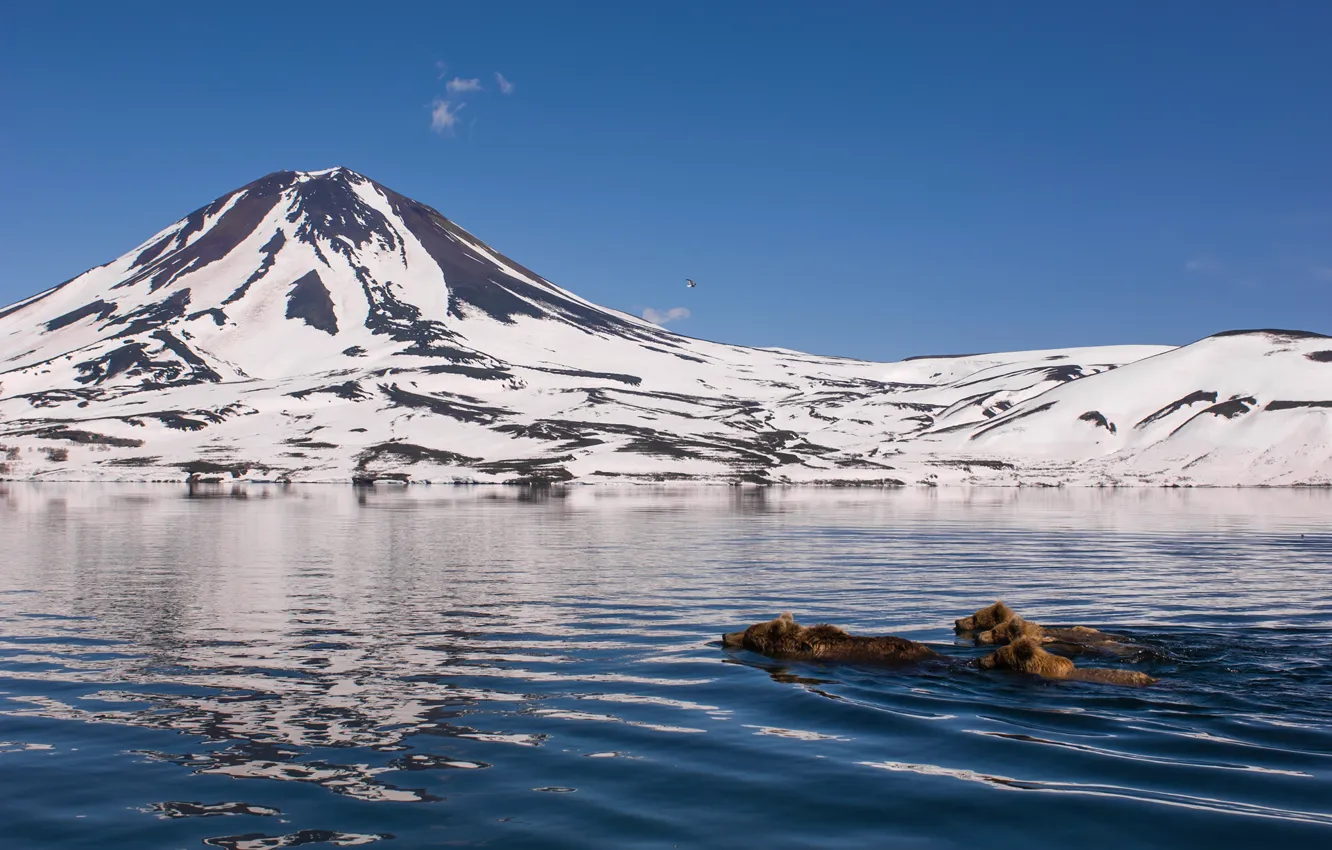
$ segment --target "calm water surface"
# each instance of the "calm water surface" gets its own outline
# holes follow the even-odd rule
[[[911,848],[1332,846],[1332,493],[1320,491],[829,491],[573,489],[542,494],[504,488],[401,488],[363,493],[335,487],[216,489],[190,497],[182,486],[5,485],[0,488],[0,829],[4,848],[522,847]],[[950,621],[1001,596],[1032,620],[1116,627],[1152,648],[1125,664],[1162,678],[1148,690],[1045,681],[958,665],[900,671],[777,662],[720,646],[719,634],[792,609],[800,620],[914,637],[962,660],[980,653],[955,641]]]

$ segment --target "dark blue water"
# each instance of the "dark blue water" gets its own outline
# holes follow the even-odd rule
[[[1320,491],[665,491],[578,488],[563,492],[419,487],[362,493],[331,487],[228,489],[193,499],[176,486],[9,485],[0,494],[0,837],[3,848],[548,847],[1078,848],[1332,846],[1332,494]],[[1162,678],[1148,690],[1040,680],[957,665],[898,671],[777,662],[721,647],[718,635],[790,609],[802,620],[921,639],[962,660],[980,653],[954,641],[951,620],[1000,597],[1037,622],[1114,626],[1152,649],[1124,664]]]

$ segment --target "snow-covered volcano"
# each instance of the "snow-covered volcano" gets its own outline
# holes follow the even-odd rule
[[[133,480],[215,476],[298,481],[665,481],[877,483],[1295,484],[1332,482],[1332,338],[1289,331],[1231,332],[1185,346],[1117,346],[869,362],[720,344],[683,337],[624,313],[591,304],[501,255],[435,211],[345,168],[275,173],[219,198],[110,263],[0,311],[0,476],[12,478]]]

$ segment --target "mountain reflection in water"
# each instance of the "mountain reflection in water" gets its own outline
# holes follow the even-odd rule
[[[1085,847],[1225,845],[1332,841],[1332,535],[1326,526],[1332,494],[1321,491],[926,491],[385,488],[0,484],[0,817],[18,847],[468,845],[506,846],[971,846],[982,833],[988,848],[1073,841]],[[964,660],[981,652],[954,639],[951,620],[1001,596],[1034,620],[1112,626],[1154,650],[1129,664],[1163,679],[1147,690],[1044,681],[938,665],[898,671],[777,662],[719,646],[719,634],[792,609],[803,622],[831,621],[860,633],[900,633]]]

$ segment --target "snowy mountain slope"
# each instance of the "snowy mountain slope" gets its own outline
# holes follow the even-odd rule
[[[984,428],[953,437],[952,445],[965,443],[992,454],[1068,460],[1077,459],[1115,480],[1157,480],[1168,476],[1182,483],[1216,481],[1282,483],[1322,481],[1332,465],[1332,339],[1314,333],[1270,331],[1228,332],[1058,388],[1014,406]]]
[[[934,483],[1324,483],[1332,472],[1326,446],[1332,395],[1332,340],[1310,335],[1260,332],[1214,337],[1186,347],[1122,346],[910,359],[899,363],[874,363],[694,340],[579,298],[493,250],[438,213],[347,169],[274,173],[212,202],[115,260],[0,312],[0,477],[49,479],[179,479],[191,474],[299,481],[646,481]]]

